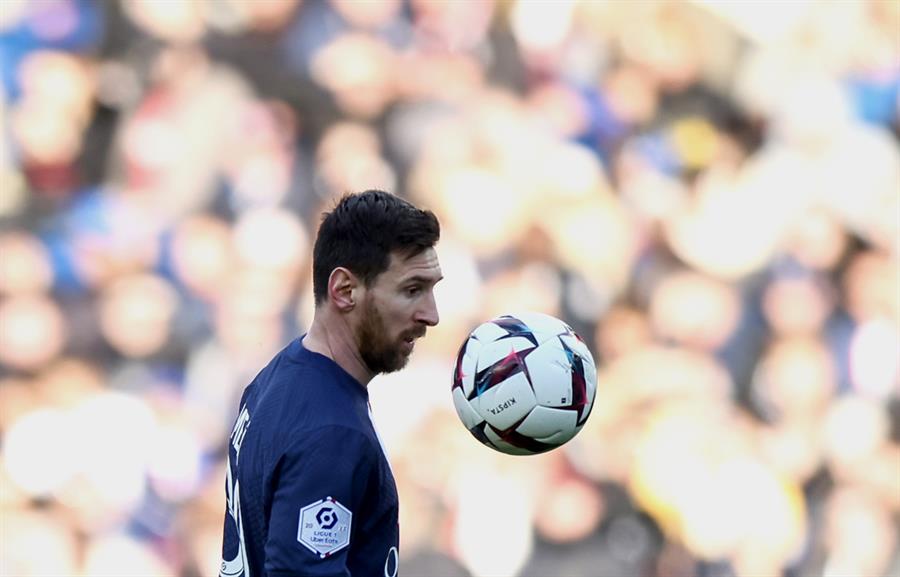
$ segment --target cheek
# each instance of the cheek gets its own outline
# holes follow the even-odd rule
[[[408,306],[398,298],[386,301],[381,310],[381,314],[386,332],[393,337],[398,337],[400,333],[408,329],[409,322]]]

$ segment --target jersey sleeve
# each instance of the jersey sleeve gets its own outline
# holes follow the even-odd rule
[[[361,432],[346,427],[332,426],[319,429],[294,443],[279,461],[271,481],[274,487],[268,531],[265,546],[265,570],[273,577],[326,576],[350,576],[346,561],[348,552],[354,545],[354,537],[372,468],[377,466],[377,459],[370,440]]]

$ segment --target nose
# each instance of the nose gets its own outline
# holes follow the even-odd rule
[[[423,301],[423,307],[417,311],[416,321],[430,327],[435,326],[439,323],[439,315],[433,293],[432,293]]]

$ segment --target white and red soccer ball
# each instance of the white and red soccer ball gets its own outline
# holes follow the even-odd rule
[[[469,335],[458,352],[451,390],[455,408],[463,424],[480,442],[500,452],[517,455],[539,454],[556,448],[572,439],[583,427],[591,411],[596,392],[597,378],[596,366],[586,344],[569,325],[550,315],[532,312],[499,316],[478,326]]]

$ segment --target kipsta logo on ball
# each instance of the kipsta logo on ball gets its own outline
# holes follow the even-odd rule
[[[451,388],[455,409],[464,426],[482,443],[491,448],[507,454],[524,455],[543,453],[565,444],[582,429],[591,411],[596,393],[597,375],[595,363],[587,346],[569,325],[552,316],[533,311],[499,316],[478,326],[467,336],[458,353]]]

